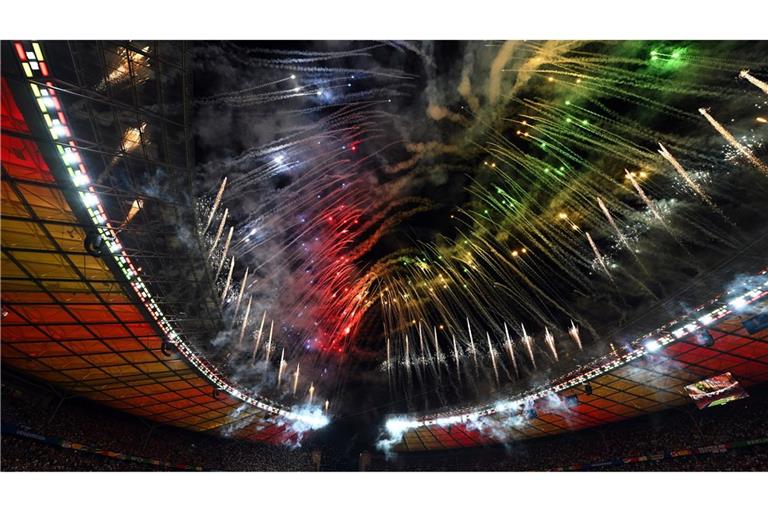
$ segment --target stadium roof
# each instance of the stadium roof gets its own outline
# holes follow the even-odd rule
[[[203,378],[204,366],[195,367],[170,344],[162,345],[169,338],[152,310],[141,303],[135,285],[85,244],[91,228],[82,208],[71,200],[83,193],[61,178],[64,166],[55,151],[64,145],[51,139],[42,121],[56,121],[51,132],[66,120],[60,104],[84,98],[80,87],[50,78],[40,45],[28,45],[27,65],[16,69],[17,63],[4,58],[2,96],[2,362],[71,392],[151,420],[201,431],[231,429],[234,436],[279,443],[297,435],[271,411],[248,405],[227,393],[216,393],[210,378]],[[174,162],[181,156],[180,172],[186,172],[185,152],[162,154],[162,149],[141,144],[142,152],[127,154],[123,126],[111,122],[145,110],[141,103],[123,104],[112,93],[93,94],[79,107],[90,114],[69,124],[107,125],[91,131],[91,139],[76,139],[83,161],[99,158],[104,165],[126,165],[135,177],[162,159]],[[123,244],[140,243],[145,247],[126,248],[146,266],[187,269],[162,237],[162,229],[179,218],[167,215],[165,227],[144,217],[141,210],[129,227],[120,231]],[[101,212],[114,226],[127,216],[138,189],[133,183],[119,187],[106,182],[93,185],[106,206]],[[182,300],[177,289],[203,293],[202,276],[164,278],[158,273],[150,284],[158,302],[172,311]],[[208,327],[201,324],[213,317],[196,311],[179,313],[171,322],[184,324],[176,329],[192,336]],[[169,137],[161,146],[173,146],[173,120],[155,117],[156,129]],[[145,197],[142,210],[154,207],[168,214],[174,210]],[[27,71],[30,61],[37,62],[29,88],[19,70]],[[107,51],[128,54],[136,48],[114,44]],[[179,91],[164,91],[159,84],[158,95],[183,94]],[[195,304],[213,303],[200,293]],[[116,141],[99,140],[109,133],[116,133]],[[47,100],[54,117],[47,115],[43,101]],[[107,123],[104,111],[114,114]],[[35,98],[45,116],[40,117]],[[90,103],[102,105],[100,113]],[[176,86],[185,87],[183,79]]]
[[[193,265],[201,248],[178,248],[175,225],[184,222],[185,204],[159,200],[143,191],[160,165],[169,172],[171,184],[191,180],[191,163],[185,101],[189,87],[183,47],[170,43],[126,43],[68,44],[58,50],[72,62],[56,64],[66,79],[51,77],[41,47],[26,43],[19,48],[4,44],[2,95],[2,364],[109,406],[156,421],[200,431],[226,431],[230,425],[234,436],[275,443],[297,436],[276,412],[281,406],[268,402],[257,408],[228,393],[218,393],[202,358],[164,345],[174,331],[186,339],[201,340],[216,329],[219,303],[205,265]],[[651,355],[635,359],[591,379],[591,395],[573,386],[559,393],[561,397],[578,394],[578,405],[549,411],[543,397],[537,404],[537,415],[520,425],[508,426],[502,436],[462,425],[427,424],[407,431],[397,449],[403,451],[447,449],[555,434],[619,420],[689,402],[683,386],[726,371],[747,386],[768,380],[768,330],[749,335],[743,324],[746,316],[731,312],[707,326],[715,344],[701,347],[692,334],[680,337]],[[102,216],[119,230],[123,249],[143,265],[153,299],[147,304],[144,288],[137,288],[126,269],[88,247],[94,214],[76,199],[84,192],[72,183],[60,154],[71,149],[50,136],[58,130],[72,138],[83,161],[107,170],[92,190],[103,202]],[[166,78],[155,80],[156,88],[137,87],[143,79],[142,60],[152,58]],[[104,87],[95,91],[82,84],[104,81]],[[132,220],[127,220],[137,199],[143,202]],[[141,136],[145,129],[153,131],[152,145]],[[158,315],[158,303],[167,316]]]

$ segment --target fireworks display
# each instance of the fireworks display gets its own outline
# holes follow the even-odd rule
[[[749,206],[766,197],[765,126],[761,121],[768,61],[765,44],[521,41],[484,43],[407,43],[198,44],[193,52],[202,78],[194,100],[201,158],[198,175],[198,233],[204,240],[226,327],[206,349],[241,384],[278,399],[326,409],[362,400],[389,403],[387,412],[417,411],[485,398],[565,370],[622,342],[615,332],[672,296],[679,287],[764,237],[765,211]]]

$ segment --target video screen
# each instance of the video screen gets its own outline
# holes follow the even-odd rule
[[[725,404],[732,401],[748,397],[749,396],[745,389],[733,377],[730,372],[722,374],[685,386],[685,390],[692,399],[699,409],[721,405]]]

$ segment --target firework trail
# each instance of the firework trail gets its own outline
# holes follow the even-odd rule
[[[420,351],[422,362],[424,359],[425,351],[424,347],[424,343],[422,331],[422,326],[420,321],[418,327],[420,350]]]
[[[296,371],[295,371],[294,375],[293,390],[292,394],[295,396],[297,391],[298,383],[300,372],[300,363],[297,363]]]
[[[508,329],[507,325],[508,324],[504,323],[505,334],[506,340],[506,347],[516,375],[519,377],[519,372],[516,359],[514,353],[512,342]]]
[[[575,343],[581,352],[582,349],[582,342],[580,336],[579,329],[574,323],[571,319],[571,325],[569,329],[568,328],[568,333]]]
[[[270,100],[285,99],[285,96],[291,96],[284,93],[287,91],[281,91],[268,93],[254,97],[253,95],[249,95],[249,93],[272,86],[297,79],[295,75],[291,76],[256,85],[257,86],[250,87],[236,91],[232,91],[203,98],[199,98],[195,101],[199,104],[203,104],[214,103],[218,101],[229,102],[236,104],[250,103],[249,99],[253,98],[258,103],[257,97],[265,102]],[[294,87],[291,91],[298,92],[301,88]],[[248,98],[244,97],[248,94]]]
[[[392,371],[391,355],[390,338],[387,338],[386,341],[387,363],[387,368],[388,378],[391,379],[391,369]]]
[[[739,75],[742,78],[744,78],[767,94],[768,94],[768,83],[762,81],[751,75],[748,70],[742,70]]]
[[[279,389],[281,382],[284,366],[287,364],[284,359],[285,350],[284,346],[281,350],[281,354],[278,369],[277,382],[277,386]]]
[[[224,177],[221,185],[216,196],[211,210],[209,214],[204,229],[201,231],[204,233],[207,231],[214,217],[216,211],[221,201],[227,181],[227,177]]]
[[[700,108],[699,111],[708,121],[722,136],[728,143],[738,151],[751,163],[766,175],[768,175],[768,166],[754,155],[751,150],[736,140],[731,133],[726,130],[722,125],[709,114],[708,109]]]
[[[274,320],[272,320],[270,324],[270,328],[269,332],[268,341],[266,346],[265,355],[265,362],[269,362],[272,345],[272,340],[274,324]],[[295,390],[294,393],[295,395]]]
[[[230,227],[224,246],[218,267],[216,272],[214,276],[214,281],[217,280],[222,268],[223,268],[224,262],[228,253],[234,230],[234,227]]]
[[[252,300],[253,296],[249,296],[248,302],[240,331],[237,346],[241,346],[243,338],[246,328],[248,324],[248,318],[250,313]]]
[[[229,269],[223,290],[221,296],[221,301],[224,302],[231,283],[232,276],[235,264],[235,258],[236,257],[232,256],[229,267]]]
[[[439,341],[437,333],[437,327],[433,325],[433,332],[435,348],[435,358],[437,362],[437,367],[438,377],[440,374],[440,364],[443,359],[440,349]]]
[[[527,334],[525,328],[523,324],[521,324],[522,333],[523,333],[522,337],[522,341],[527,351],[532,364],[536,369],[536,364],[533,352],[532,342],[533,342],[532,338]]]
[[[626,176],[632,184],[638,194],[654,216],[658,220],[663,223],[664,222],[662,218],[650,200],[646,195],[634,177],[629,171],[625,169]]]
[[[476,348],[474,342],[470,322],[467,316],[467,324],[469,336],[470,344],[470,352],[472,353],[475,371],[477,372],[478,368],[478,356]]]
[[[457,343],[455,335],[453,335],[452,338],[453,348],[453,352],[456,365],[457,378],[461,379],[460,378],[461,374],[460,363],[460,356],[458,350]]]
[[[411,378],[411,369],[410,358],[409,341],[407,333],[404,342],[405,351],[405,356],[404,358],[407,374],[409,381]]]
[[[687,185],[709,205],[714,207],[714,205],[704,191],[699,187],[697,183],[692,180],[690,176],[672,154],[660,143],[658,153],[664,157],[674,168],[683,179]]]
[[[593,240],[589,232],[584,233],[601,267],[609,277],[609,278],[613,279],[606,265],[603,257]]]
[[[490,334],[486,330],[487,338],[488,348],[491,360],[495,378],[496,385],[498,386],[500,381],[499,380],[499,376],[496,361],[495,355],[495,351],[491,343]]]
[[[246,268],[241,284],[240,290],[238,294],[234,311],[233,316],[236,317],[239,309],[244,291],[246,286],[249,270],[249,268]]]
[[[225,225],[228,215],[228,209],[225,209],[224,213],[218,227],[214,240],[214,242],[210,249],[208,255],[210,259],[214,252],[217,247],[224,229]]]
[[[622,244],[632,253],[634,254],[634,252],[630,246],[626,238],[619,229],[609,211],[600,197],[597,197],[597,202],[601,210],[614,230]]]
[[[265,310],[262,317],[259,328],[257,332],[255,337],[255,341],[251,359],[252,365],[255,360],[260,343],[262,336],[266,315],[266,310]]]
[[[309,389],[309,404],[312,404],[314,395],[315,389],[313,382],[312,382]]]
[[[613,217],[600,197],[598,195],[597,199],[598,205],[617,235],[620,241],[629,252],[629,253],[643,271],[643,272],[647,274],[647,270],[635,252],[630,245],[627,239],[619,229],[613,218]]]
[[[545,326],[545,341],[552,354],[556,361],[559,360],[555,344],[555,338]]]

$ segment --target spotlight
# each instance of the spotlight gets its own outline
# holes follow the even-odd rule
[[[99,204],[99,200],[95,193],[88,192],[83,195],[83,200],[82,198],[83,204],[87,207],[94,207]]]
[[[70,150],[66,150],[64,154],[63,158],[66,163],[71,165],[79,163],[79,156],[75,153]]]
[[[654,352],[658,351],[661,347],[661,345],[655,340],[649,340],[647,341],[646,341],[644,346],[648,352]]]
[[[737,311],[741,309],[747,305],[747,300],[743,297],[737,297],[729,302],[730,306],[735,310]]]
[[[80,187],[86,185],[90,183],[90,180],[87,174],[81,172],[77,172],[73,178],[73,183],[74,181],[75,186]]]

